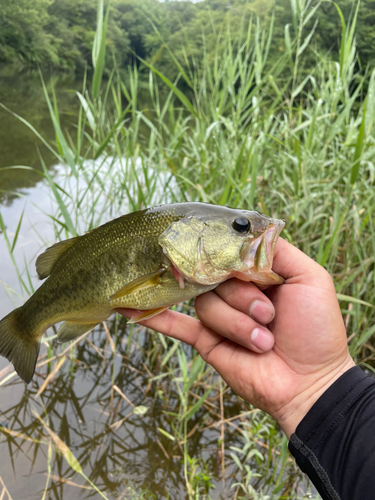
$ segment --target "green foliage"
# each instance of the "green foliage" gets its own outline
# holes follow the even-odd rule
[[[7,0],[0,0],[0,61],[11,61],[16,58],[26,62],[33,63],[57,62],[56,53],[53,43],[53,39],[48,32],[47,27],[49,21],[48,8],[51,0],[38,0],[34,2],[30,2],[27,0],[18,0],[14,2],[10,2]]]
[[[289,39],[303,35],[302,31],[310,33],[315,22],[313,40],[306,40],[304,65],[310,67],[316,62],[315,51],[330,54],[332,58],[337,58],[340,48],[342,25],[334,3],[315,0],[230,0],[204,0],[198,3],[173,1],[163,2],[156,0],[114,0],[111,4],[107,41],[108,55],[107,68],[111,67],[115,58],[118,68],[125,68],[131,62],[140,63],[136,56],[156,66],[169,79],[174,80],[178,74],[169,53],[168,47],[172,49],[186,71],[189,64],[199,65],[199,60],[202,50],[212,58],[217,44],[221,45],[228,30],[233,35],[245,34],[251,18],[258,18],[261,29],[268,28],[274,15],[274,35],[272,41],[270,63],[277,61],[280,56],[292,49],[288,47]],[[30,2],[23,0],[0,0],[0,61],[9,62],[21,61],[26,65],[52,66],[61,70],[81,70],[86,66],[91,66],[91,48],[94,40],[96,20],[96,0],[37,0]],[[359,5],[356,33],[358,63],[364,71],[367,66],[375,67],[375,2],[371,0],[362,0]],[[345,19],[353,17],[356,3],[351,0],[343,0],[338,3]],[[297,33],[301,16],[306,17],[301,33]],[[310,16],[306,18],[307,10]]]
[[[50,4],[47,13],[49,17],[49,22],[46,28],[53,40],[58,59],[56,67],[62,70],[73,70],[84,67],[91,56],[91,50],[95,32],[96,14],[97,2],[94,0],[53,0]],[[52,61],[47,61],[46,65],[54,65]]]

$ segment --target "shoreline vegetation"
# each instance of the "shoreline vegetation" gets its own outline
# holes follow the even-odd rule
[[[115,63],[117,68],[126,69],[129,64],[140,64],[140,59],[148,61],[170,78],[175,78],[179,72],[170,57],[168,47],[172,48],[186,72],[190,60],[199,58],[203,45],[208,59],[214,57],[219,34],[229,32],[238,37],[239,26],[245,34],[250,23],[257,19],[261,31],[273,24],[273,33],[267,65],[271,65],[288,50],[287,31],[292,39],[296,31],[298,10],[308,4],[313,15],[306,22],[306,29],[314,31],[314,36],[306,48],[304,62],[307,68],[314,62],[316,52],[327,54],[335,61],[340,50],[341,25],[334,2],[292,2],[286,0],[203,0],[199,2],[144,0],[111,0],[106,44],[108,54],[106,68],[109,72]],[[87,68],[92,68],[91,51],[96,29],[97,15],[97,0],[13,0],[0,0],[0,64],[12,64],[16,68],[42,68],[57,71],[78,72],[81,76]],[[356,22],[358,67],[362,72],[375,66],[375,13],[372,0],[361,0]],[[345,19],[350,20],[354,14],[356,3],[351,0],[341,0],[338,5]]]
[[[347,331],[350,352],[357,364],[370,373],[375,369],[375,69],[359,64],[357,27],[363,2],[346,14],[337,6],[296,0],[290,3],[290,15],[280,32],[275,14],[270,16],[265,29],[262,19],[242,20],[236,30],[218,29],[209,38],[199,32],[200,41],[191,53],[190,36],[182,44],[166,43],[161,58],[143,56],[138,65],[123,66],[112,55],[108,41],[115,31],[110,13],[118,5],[115,1],[108,12],[100,1],[94,34],[87,32],[94,71],[84,75],[80,92],[76,93],[79,109],[73,132],[62,126],[55,90],[42,83],[56,140],[49,142],[38,136],[59,164],[59,176],[53,177],[40,154],[41,174],[54,201],[55,212],[49,214],[56,241],[83,233],[113,217],[159,203],[183,201],[201,201],[256,210],[287,221],[283,236],[325,267],[333,277]],[[53,329],[46,337],[34,380],[25,390],[9,366],[0,373],[0,387],[13,403],[2,403],[1,452],[16,471],[19,458],[28,457],[31,473],[42,470],[46,476],[42,498],[71,498],[71,488],[80,488],[81,498],[98,497],[124,499],[219,499],[294,500],[314,497],[307,480],[296,468],[287,451],[287,440],[270,417],[238,399],[191,348],[116,317],[79,341],[57,347]],[[25,213],[20,214],[17,227],[8,228],[0,216],[0,226],[25,298],[33,292],[34,284],[28,264],[14,257]],[[316,50],[317,18],[330,7],[330,22],[339,26],[337,53]],[[170,4],[160,8],[200,9],[200,16],[207,14],[200,4]],[[273,48],[281,35],[284,49],[275,58]],[[158,41],[166,38],[156,24],[151,31]],[[191,304],[177,306],[188,314],[195,314]],[[139,99],[140,89],[148,94],[147,107]],[[5,481],[3,490],[10,498],[11,488]]]

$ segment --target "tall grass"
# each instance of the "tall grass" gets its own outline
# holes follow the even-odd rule
[[[145,60],[141,72],[133,65],[123,77],[116,70],[103,82],[106,20],[101,1],[93,55],[95,69],[91,86],[84,80],[82,90],[77,95],[81,105],[74,138],[60,127],[58,104],[52,89],[44,89],[56,135],[56,145],[50,145],[62,167],[55,176],[44,166],[44,175],[57,211],[50,214],[58,240],[93,228],[111,217],[158,203],[193,200],[257,210],[287,220],[284,236],[332,273],[347,329],[350,352],[359,365],[374,372],[375,296],[375,74],[357,73],[355,34],[356,11],[348,26],[338,7],[338,19],[342,24],[342,38],[338,62],[317,54],[314,68],[306,68],[304,56],[314,36],[314,17],[319,6],[303,0],[295,0],[291,25],[285,28],[285,50],[272,66],[268,59],[272,44],[272,23],[268,33],[261,32],[256,21],[241,26],[238,33],[218,33],[217,51],[212,59],[206,55],[204,34],[200,57],[178,61],[167,46],[180,75],[174,83]],[[158,446],[168,461],[177,453],[181,460],[186,493],[173,491],[170,498],[251,498],[264,499],[301,498],[297,477],[287,453],[287,442],[269,417],[241,402],[233,416],[233,395],[229,394],[210,367],[179,343],[131,326],[126,340],[119,340],[117,321],[111,325],[116,341],[107,339],[97,347],[91,342],[78,359],[68,347],[60,356],[68,355],[71,363],[68,374],[57,374],[61,367],[51,346],[44,366],[52,377],[68,377],[76,371],[75,363],[85,355],[96,366],[112,366],[102,401],[109,405],[107,433],[117,429],[130,418],[144,418],[133,410],[117,419],[127,394],[125,382],[116,369],[119,356],[126,365],[128,353],[141,350],[142,380],[163,410],[155,430]],[[205,432],[216,432],[218,469],[213,468],[196,442]],[[108,493],[110,488],[82,454],[79,459],[92,486]],[[43,421],[18,432],[48,431],[50,445],[64,448],[64,456],[74,459],[55,437],[56,433]],[[12,259],[26,295],[32,292],[32,282],[21,272],[22,264]],[[22,214],[12,242],[4,223],[0,222],[11,255],[14,250],[22,223]],[[43,386],[43,407],[52,406],[56,393]],[[138,490],[139,498],[153,498],[148,489]],[[143,109],[140,95],[147,95],[148,107]],[[0,383],[9,384],[11,375],[7,374]],[[148,81],[141,81],[147,68]]]

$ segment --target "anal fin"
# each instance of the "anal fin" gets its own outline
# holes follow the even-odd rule
[[[166,307],[162,307],[143,311],[138,315],[128,320],[128,323],[135,323],[149,319],[163,312],[167,309],[168,309],[168,306],[164,306]]]
[[[123,297],[137,291],[148,288],[153,287],[160,284],[160,278],[161,274],[165,272],[166,268],[162,267],[158,271],[144,275],[130,282],[120,289],[113,295],[110,297],[109,302]]]
[[[98,324],[97,322],[93,323],[81,323],[66,321],[61,326],[58,331],[57,339],[58,343],[61,343],[71,341],[77,338],[91,330]]]

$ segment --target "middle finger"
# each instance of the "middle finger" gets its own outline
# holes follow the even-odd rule
[[[245,282],[237,279],[231,279],[218,286],[214,291],[218,295],[228,304],[232,307],[252,317],[253,319],[261,324],[265,325],[269,323],[274,319],[275,313],[274,307],[270,299],[254,284],[249,282]]]
[[[258,353],[268,351],[273,347],[274,341],[272,333],[263,326],[239,310],[232,307],[213,292],[208,292],[196,298],[195,306],[198,317],[203,324],[220,335],[226,338]]]

